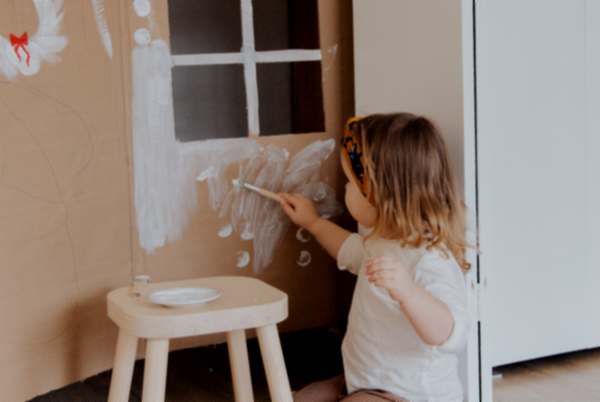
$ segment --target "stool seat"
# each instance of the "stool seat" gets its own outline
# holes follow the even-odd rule
[[[129,287],[114,290],[108,294],[108,315],[123,331],[140,338],[175,338],[232,331],[231,330],[255,328],[280,322],[286,319],[288,314],[287,294],[255,278],[231,276],[229,277],[213,277],[148,284],[143,290],[139,298],[133,298]],[[149,293],[173,287],[204,287],[215,288],[221,292],[220,297],[197,307],[189,308],[172,308],[158,305],[148,300]]]
[[[245,329],[255,328],[258,338],[271,396],[274,402],[292,402],[292,397],[276,325],[288,316],[288,299],[285,293],[257,279],[231,276],[194,279],[149,284],[140,293],[140,297],[132,297],[130,287],[120,288],[109,293],[107,297],[108,316],[120,327],[108,402],[128,402],[137,346],[139,337],[147,339],[142,402],[164,401],[169,347],[169,339],[222,332],[226,332],[236,402],[253,401],[253,397],[246,342]],[[176,287],[206,287],[218,289],[222,294],[216,299],[192,308],[170,308],[150,302],[148,296],[154,291]]]

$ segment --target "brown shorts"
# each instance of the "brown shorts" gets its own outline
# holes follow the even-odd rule
[[[377,390],[363,390],[357,391],[348,396],[347,393],[344,375],[342,374],[331,379],[317,382],[310,384],[294,394],[293,398],[295,402],[337,402],[341,401],[348,402],[409,402],[405,399],[394,395],[388,392]]]

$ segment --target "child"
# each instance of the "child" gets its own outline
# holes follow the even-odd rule
[[[460,200],[447,149],[442,136],[428,119],[405,113],[352,118],[346,126],[341,153],[342,165],[347,178],[345,202],[350,214],[359,222],[359,234],[352,233],[318,216],[312,201],[300,195],[280,194],[284,199],[282,206],[293,222],[310,232],[337,262],[339,268],[358,275],[348,320],[348,329],[342,345],[344,375],[330,380],[313,383],[296,393],[295,400],[304,402],[347,401],[399,401],[462,400],[462,387],[457,372],[457,355],[466,343],[469,330],[469,319],[465,304],[465,286],[462,272],[470,268],[465,258],[467,243],[464,205]]]

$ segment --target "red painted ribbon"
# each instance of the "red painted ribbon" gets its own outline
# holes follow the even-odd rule
[[[10,35],[11,46],[14,46],[16,55],[18,56],[19,62],[21,62],[21,58],[18,51],[20,47],[27,55],[27,61],[26,59],[27,66],[29,66],[30,56],[29,52],[26,50],[25,46],[28,45],[28,36],[26,31],[21,37],[16,37],[15,35],[11,34]]]

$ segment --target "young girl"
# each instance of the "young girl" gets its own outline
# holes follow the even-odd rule
[[[293,222],[310,232],[337,262],[339,268],[358,275],[348,321],[348,329],[342,345],[344,375],[309,385],[295,395],[295,401],[317,402],[352,401],[462,401],[462,387],[457,374],[457,355],[466,343],[469,330],[469,319],[465,303],[465,287],[463,275],[470,267],[465,258],[467,243],[464,205],[460,200],[445,142],[435,126],[425,118],[405,113],[352,118],[346,126],[340,160],[347,178],[345,202],[350,214],[359,222],[359,234],[352,233],[318,216],[312,201],[300,195],[280,194],[286,201],[281,205]]]

